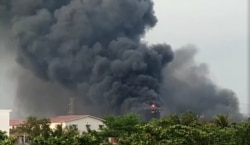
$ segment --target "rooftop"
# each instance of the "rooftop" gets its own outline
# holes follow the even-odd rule
[[[104,121],[100,118],[88,115],[64,115],[66,116],[61,116],[51,117],[50,120],[51,123],[60,123],[67,122],[80,119],[89,117],[99,120]],[[10,126],[15,126],[23,124],[26,121],[22,120],[10,120]]]
[[[50,118],[51,123],[58,123],[71,121],[83,118],[88,117],[88,115],[68,115],[66,116],[59,116]]]
[[[15,126],[23,124],[25,122],[22,120],[10,120],[10,124],[8,125],[12,126]]]

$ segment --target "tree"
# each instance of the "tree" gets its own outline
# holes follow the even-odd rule
[[[35,117],[31,116],[27,118],[25,123],[18,127],[17,126],[17,131],[20,133],[24,133],[28,135],[29,137],[33,138],[37,136],[40,136],[41,132],[41,128],[39,120]]]
[[[176,114],[172,114],[168,115],[166,119],[169,125],[176,125],[181,123],[179,116]]]
[[[181,119],[179,120],[181,120],[181,124],[186,125],[192,125],[196,123],[197,123],[198,119],[195,114],[191,111],[189,111],[191,110],[187,111],[181,115]]]
[[[12,145],[16,142],[16,138],[14,137],[8,137],[6,133],[7,132],[0,131],[0,145]]]
[[[113,116],[109,116],[104,119],[104,123],[106,127],[105,127],[104,131],[107,133],[108,137],[119,137],[130,136],[132,133],[137,131],[137,128],[135,126],[141,123],[141,121],[138,115],[132,114],[127,114],[127,115],[115,117]]]
[[[6,139],[7,137],[8,139],[8,137],[5,131],[1,131],[0,129],[0,141],[2,141]]]
[[[224,128],[229,126],[229,117],[226,115],[217,115],[214,120],[215,124],[219,127]]]
[[[215,120],[211,122],[205,121],[201,123],[197,117],[190,111],[186,111],[180,118],[176,115],[169,115],[168,117],[159,119],[153,119],[149,122],[141,122],[140,117],[134,114],[129,114],[121,116],[109,116],[104,119],[105,127],[99,132],[92,130],[81,134],[75,126],[69,126],[64,128],[60,125],[54,130],[49,130],[49,119],[38,119],[34,117],[28,118],[22,129],[30,134],[30,145],[96,145],[111,145],[108,142],[108,137],[117,137],[119,145],[250,145],[250,121],[235,122],[233,125],[229,125],[229,120],[227,116],[221,115],[216,116]],[[8,138],[4,132],[0,132],[0,145],[11,145],[15,143],[15,138]]]
[[[59,126],[58,124],[54,130],[53,129],[51,133],[52,137],[59,137],[63,135],[64,134],[63,127],[61,124]]]
[[[250,121],[246,122],[235,123],[237,124],[234,126],[235,130],[234,135],[237,136],[237,143],[240,145],[249,145],[250,143]]]
[[[50,120],[45,118],[45,119],[38,120],[37,123],[39,124],[40,128],[40,136],[44,137],[45,138],[49,138],[52,132],[52,130],[50,128]]]

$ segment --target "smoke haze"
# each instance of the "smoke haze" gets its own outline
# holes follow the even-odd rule
[[[194,60],[196,50],[192,47],[187,47],[173,52],[170,45],[164,44],[148,45],[140,41],[144,34],[158,22],[154,14],[152,0],[35,0],[1,0],[0,9],[3,23],[11,24],[9,31],[12,35],[17,49],[7,50],[16,52],[16,61],[22,68],[18,68],[18,86],[15,104],[21,110],[19,114],[29,114],[42,116],[66,114],[69,97],[75,97],[75,113],[83,113],[101,116],[109,114],[121,114],[129,112],[137,112],[143,109],[143,104],[154,101],[160,104],[163,110],[162,114],[175,113],[181,113],[189,109],[209,117],[219,113],[226,113],[238,118],[241,116],[237,99],[232,91],[218,88],[209,78],[209,72],[205,64],[196,64]]]
[[[4,21],[0,21],[0,108],[3,109],[8,109],[12,108],[14,96],[15,96],[15,91],[12,91],[16,89],[16,80],[17,78],[15,73],[14,72],[14,71],[17,66],[16,62],[14,60],[15,56],[16,57],[14,49],[7,49],[12,47],[9,32],[8,30],[10,29]],[[3,18],[1,14],[4,9],[3,9],[0,4],[0,18]]]

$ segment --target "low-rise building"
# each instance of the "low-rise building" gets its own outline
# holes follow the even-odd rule
[[[58,125],[61,125],[63,129],[64,128],[71,126],[72,126],[76,127],[79,131],[80,133],[87,132],[88,130],[88,129],[97,131],[101,129],[104,125],[103,120],[100,118],[88,115],[68,115],[66,116],[58,116],[50,118],[50,127],[52,130],[57,128]],[[8,125],[6,126],[10,128],[8,129],[14,129],[21,125],[25,123],[25,121],[23,120],[10,120],[9,123],[9,127]],[[18,137],[18,143],[20,143],[22,144],[26,142],[26,137],[25,133],[15,133],[11,135]]]
[[[103,120],[100,118],[88,115],[69,115],[67,116],[60,116],[54,117],[50,119],[51,122],[50,127],[51,129],[55,129],[57,125],[62,125],[63,129],[64,128],[67,126],[75,126],[81,133],[83,132],[87,132],[88,130],[88,129],[97,131],[101,129],[104,125]]]
[[[23,124],[25,121],[23,120],[10,120],[9,123],[9,128],[11,129],[15,129],[19,126]]]
[[[87,132],[89,128],[91,130],[95,130],[97,131],[103,127],[104,127],[103,119],[89,115],[68,115],[66,116],[58,116],[50,118],[50,128],[52,129],[56,129],[57,125],[62,125],[63,129],[64,128],[68,126],[75,126],[81,133],[83,132]],[[26,122],[23,120],[10,120],[9,127],[9,129],[14,129],[24,123]]]

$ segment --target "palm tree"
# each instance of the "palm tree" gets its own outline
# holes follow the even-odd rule
[[[229,125],[229,116],[228,115],[224,115],[220,114],[222,115],[217,115],[214,120],[216,125],[222,128],[228,127]]]

